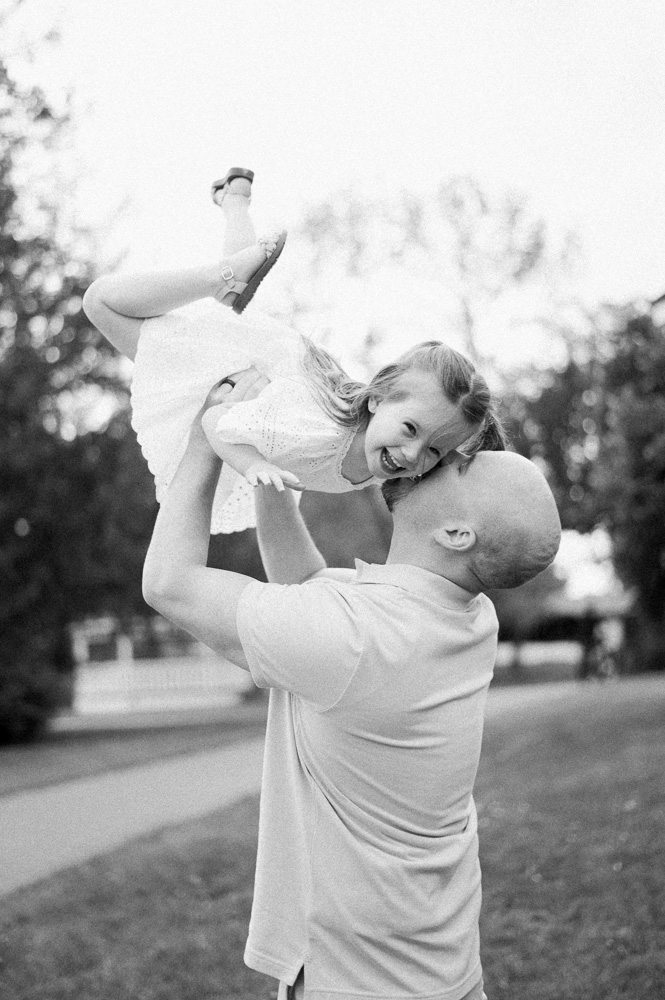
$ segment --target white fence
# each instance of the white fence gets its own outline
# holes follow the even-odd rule
[[[154,660],[116,661],[92,664],[80,664],[76,670],[73,711],[77,714],[94,714],[116,712],[132,712],[205,708],[235,705],[240,701],[244,693],[252,689],[253,685],[247,673],[220,657],[209,658],[179,657]]]
[[[73,710],[78,715],[163,711],[231,706],[240,702],[244,694],[254,689],[250,676],[201,644],[193,644],[189,655],[167,657],[156,659],[134,659],[131,643],[120,635],[116,648],[117,659],[104,662],[79,662],[76,669]],[[575,677],[582,651],[578,643],[526,643],[520,650],[521,663],[533,681],[555,661],[557,674],[563,679]],[[506,673],[513,656],[512,644],[499,645],[496,668],[497,679]],[[79,643],[79,655],[87,653],[89,646]]]

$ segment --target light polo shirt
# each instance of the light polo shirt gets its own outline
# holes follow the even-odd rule
[[[414,1000],[460,1000],[481,978],[478,927],[481,895],[476,816],[472,793],[481,747],[484,704],[494,665],[498,625],[493,606],[485,595],[474,596],[439,576],[411,565],[368,565],[360,562],[347,583],[322,575],[298,586],[252,583],[242,593],[237,618],[239,634],[255,683],[271,689],[266,739],[255,889],[245,960],[250,967],[291,985],[304,964],[307,1000]]]

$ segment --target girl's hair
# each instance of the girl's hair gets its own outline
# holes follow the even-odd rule
[[[506,441],[503,430],[493,408],[487,384],[470,361],[457,351],[438,341],[427,341],[413,347],[393,362],[381,368],[368,384],[361,383],[350,378],[330,355],[306,337],[305,341],[304,368],[310,386],[315,392],[323,409],[333,420],[344,426],[366,427],[370,420],[369,400],[399,399],[404,393],[399,387],[399,379],[408,371],[414,369],[434,374],[443,392],[450,401],[458,406],[462,415],[476,430],[470,438],[470,448],[464,448],[469,454],[479,450],[504,450]]]
[[[495,451],[507,450],[508,442],[508,437],[496,412],[491,402],[480,429],[463,445],[463,453],[471,457],[480,451],[490,450]]]

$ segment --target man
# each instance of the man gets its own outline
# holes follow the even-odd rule
[[[510,452],[481,452],[470,463],[457,453],[412,489],[400,482],[393,506],[394,532],[386,566],[358,564],[356,571],[327,569],[301,518],[292,493],[264,487],[257,491],[259,545],[270,584],[206,567],[211,504],[220,466],[196,419],[184,457],[158,516],[144,571],[145,599],[158,611],[251,673],[256,685],[271,688],[265,753],[255,893],[245,960],[249,966],[280,980],[280,999],[352,1000],[480,1000],[484,997],[479,952],[480,875],[473,787],[480,753],[484,703],[495,660],[497,620],[484,589],[519,585],[543,570],[554,558],[560,539],[560,523],[551,492],[535,465]],[[251,375],[232,392],[239,399],[257,380]]]

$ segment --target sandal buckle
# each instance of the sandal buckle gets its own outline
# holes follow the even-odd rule
[[[234,278],[234,270],[229,266],[227,266],[222,269],[221,274],[222,279],[227,282]]]

